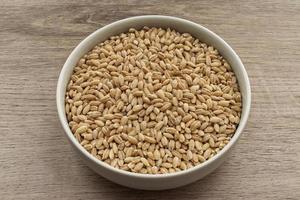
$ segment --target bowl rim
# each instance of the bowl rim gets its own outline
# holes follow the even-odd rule
[[[127,176],[132,176],[138,178],[148,178],[152,179],[161,178],[168,178],[173,177],[180,176],[191,173],[206,167],[212,163],[219,159],[228,151],[229,151],[239,138],[247,122],[249,116],[251,104],[251,91],[249,79],[247,73],[243,64],[241,60],[234,50],[219,36],[213,32],[201,25],[191,21],[177,17],[161,15],[140,15],[142,16],[137,16],[125,18],[111,23],[100,28],[95,31],[89,35],[77,45],[68,57],[59,75],[56,92],[56,101],[58,114],[60,122],[69,140],[83,155],[91,161],[98,165],[107,169],[112,172]],[[125,22],[129,23],[132,21],[136,20],[153,19],[158,20],[163,19],[174,21],[179,21],[183,23],[189,24],[191,26],[195,26],[203,32],[205,32],[210,35],[216,40],[224,45],[226,50],[233,56],[233,60],[235,60],[239,66],[241,72],[244,79],[246,90],[244,95],[248,96],[247,102],[243,101],[242,104],[243,107],[242,112],[243,116],[241,119],[237,129],[227,145],[225,145],[224,148],[211,158],[206,161],[188,169],[176,172],[163,174],[146,174],[131,172],[115,168],[104,162],[98,159],[93,156],[81,146],[74,136],[68,125],[68,123],[65,114],[65,108],[63,103],[63,107],[60,102],[64,101],[66,89],[63,84],[66,75],[66,71],[70,66],[70,62],[74,59],[79,59],[76,56],[76,52],[79,52],[87,42],[91,40],[99,34],[105,29],[109,29],[112,27],[117,26]]]

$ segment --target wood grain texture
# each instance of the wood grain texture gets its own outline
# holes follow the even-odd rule
[[[300,199],[300,49],[300,1],[295,0],[235,1],[183,1],[175,0],[163,2],[130,0],[116,1],[76,1],[56,0],[52,1],[22,0],[6,1],[0,0],[0,137],[0,199],[146,199],[284,199]],[[200,181],[176,190],[153,192],[133,190],[112,183],[94,173],[76,156],[66,139],[57,117],[55,101],[56,82],[62,65],[73,48],[90,33],[103,26],[118,19],[143,14],[161,14],[182,17],[203,25],[220,35],[235,49],[242,59],[248,72],[252,86],[253,100],[250,119],[242,137],[227,161],[213,173]]]

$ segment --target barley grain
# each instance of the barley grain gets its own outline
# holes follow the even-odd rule
[[[66,116],[74,136],[87,151],[97,158],[116,168],[133,172],[154,174],[161,173],[171,173],[193,167],[211,158],[229,142],[239,123],[242,109],[242,100],[236,78],[229,64],[214,48],[203,43],[186,33],[182,34],[170,29],[144,28],[140,30],[131,29],[126,33],[112,37],[96,46],[77,63],[67,88],[65,106]]]

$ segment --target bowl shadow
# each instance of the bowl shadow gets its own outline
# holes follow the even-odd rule
[[[128,199],[132,200],[137,199],[135,200],[145,199],[149,200],[162,199],[182,200],[187,199],[196,199],[200,197],[209,197],[210,195],[206,193],[211,189],[209,187],[212,185],[216,185],[221,177],[219,171],[222,166],[221,166],[213,172],[202,179],[188,185],[182,187],[166,190],[159,191],[141,190],[133,189],[119,185],[110,181],[104,183],[102,177],[97,181],[99,183],[93,185],[93,191],[101,190],[106,192],[100,195],[105,199]],[[100,174],[99,177],[100,178]]]

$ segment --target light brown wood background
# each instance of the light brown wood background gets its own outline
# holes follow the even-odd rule
[[[159,3],[161,1],[140,1],[136,0],[126,1],[79,1],[75,2],[62,0],[47,1],[27,0],[0,1],[0,152],[0,199],[137,199],[171,199],[175,200],[186,199],[300,199],[300,0],[232,1],[184,1],[176,0]],[[57,117],[55,99],[55,92],[58,76],[63,64],[73,48],[90,33],[111,22],[131,16],[144,14],[161,14],[182,17],[203,25],[220,35],[233,47],[243,60],[249,75],[252,86],[253,99],[251,114],[248,124],[238,144],[224,165],[205,178],[193,184],[175,190],[154,192],[133,190],[112,183],[94,173],[76,156],[66,139]]]

